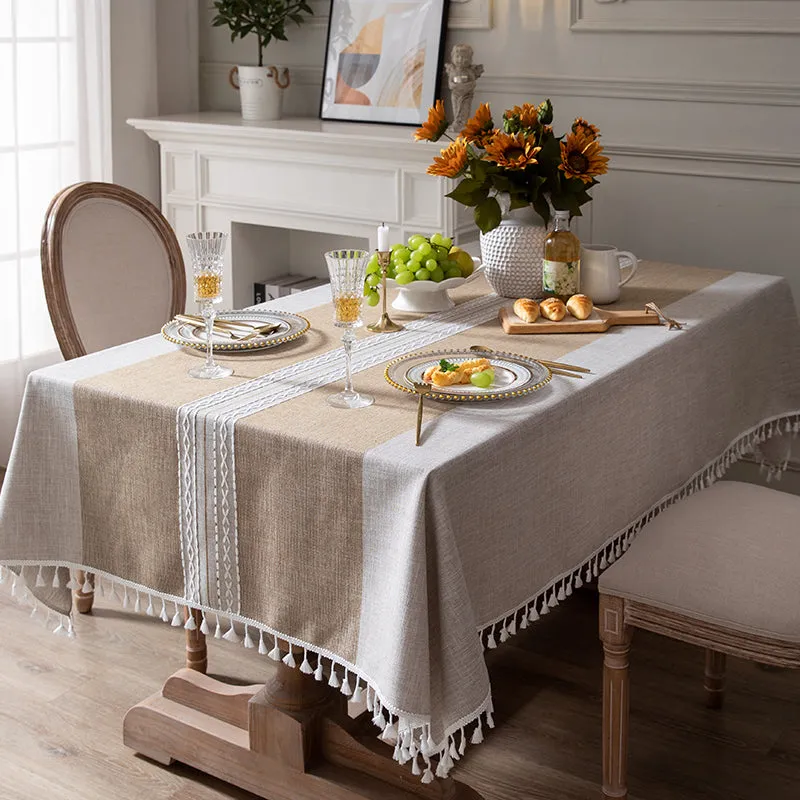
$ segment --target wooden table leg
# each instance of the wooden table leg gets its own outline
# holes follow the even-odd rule
[[[704,681],[704,686],[706,693],[706,704],[709,709],[719,709],[723,706],[725,688],[726,668],[726,655],[710,649],[706,649]]]
[[[624,623],[624,599],[601,594],[600,601],[600,635],[604,651],[603,698],[603,728],[602,735],[603,757],[603,797],[607,800],[627,800],[627,778],[629,712],[629,656],[633,629]]]
[[[184,609],[184,619],[188,620],[190,614],[194,618],[196,626],[194,630],[186,630],[186,668],[203,673],[207,672],[207,647],[205,635],[201,632],[200,628],[202,621],[202,612],[186,607]]]
[[[483,800],[480,795],[469,787],[448,778],[423,785],[410,769],[392,760],[390,747],[376,739],[377,730],[371,725],[367,728],[364,715],[353,721],[347,714],[347,700],[341,693],[280,662],[274,679],[265,686],[236,687],[223,684],[193,670],[183,669],[167,680],[162,691],[129,710],[122,725],[125,745],[164,764],[177,760],[269,800]]]
[[[75,574],[75,580],[81,587],[73,591],[73,600],[77,611],[81,614],[87,614],[91,612],[93,606],[94,596],[94,588],[87,592],[84,591],[84,587],[87,581],[87,573],[79,569]],[[93,585],[93,581],[90,578],[89,582]]]

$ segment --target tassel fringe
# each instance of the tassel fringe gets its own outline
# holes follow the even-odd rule
[[[235,614],[200,607],[179,597],[163,596],[145,587],[92,571],[96,592],[118,599],[126,609],[132,604],[137,611],[141,611],[143,594],[147,601],[145,614],[155,616],[154,599],[161,599],[159,618],[171,626],[195,630],[199,626],[191,613],[184,619],[183,609],[188,605],[202,614],[200,633],[240,644],[274,660],[313,676],[358,702],[364,701],[382,738],[395,743],[394,759],[403,764],[411,763],[411,772],[425,783],[448,776],[456,761],[463,757],[468,743],[479,744],[484,740],[484,727],[491,729],[494,725],[491,694],[468,716],[446,729],[441,742],[434,741],[429,721],[389,708],[368,677],[334,655]],[[720,457],[697,473],[679,489],[664,498],[570,571],[558,577],[523,604],[480,629],[479,634],[485,647],[492,650],[545,615],[622,556],[641,529],[664,509],[721,479],[729,467],[774,435],[784,432],[797,436],[800,431],[799,413],[770,420],[748,432],[732,443]],[[92,587],[88,577],[82,586],[74,578],[76,570],[87,572],[86,566],[51,562],[0,564],[0,584],[11,583],[12,596],[32,607],[32,614],[43,620],[52,633],[75,637],[72,618],[39,606],[27,586],[60,588],[69,573],[68,589]],[[778,480],[787,466],[761,464],[768,481]],[[279,647],[279,640],[303,650],[303,658],[299,666],[291,648],[284,654]],[[244,626],[244,637],[238,636],[234,623]],[[215,624],[213,629],[208,620],[213,613]],[[48,568],[54,570],[50,581]],[[326,670],[323,658],[330,662]]]

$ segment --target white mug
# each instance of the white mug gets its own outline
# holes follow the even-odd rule
[[[591,298],[595,304],[601,305],[615,302],[620,296],[620,287],[627,283],[636,273],[638,266],[638,260],[634,254],[628,251],[621,251],[611,245],[582,244],[580,275],[580,291]],[[630,260],[630,272],[623,278],[620,262],[622,256]]]

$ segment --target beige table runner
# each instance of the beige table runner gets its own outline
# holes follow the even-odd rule
[[[74,387],[82,518],[80,559],[62,559],[123,580],[155,612],[174,619],[178,606],[152,607],[151,597],[187,602],[205,612],[204,630],[238,640],[233,621],[247,624],[245,643],[274,653],[275,636],[307,648],[300,666],[350,693],[366,690],[377,723],[401,734],[395,756],[444,775],[468,739],[481,739],[479,717],[491,708],[480,642],[492,647],[569,595],[574,586],[620,555],[644,519],[680,495],[713,478],[753,442],[797,423],[800,395],[797,377],[797,325],[786,284],[777,279],[651,264],[643,266],[626,297],[626,308],[654,300],[690,325],[683,333],[645,327],[592,336],[506,337],[495,320],[501,300],[482,296],[483,285],[464,287],[456,311],[415,322],[407,333],[363,339],[356,350],[356,386],[376,395],[376,406],[356,412],[332,409],[323,402],[343,370],[328,306],[308,311],[315,333],[289,349],[233,361],[237,376],[211,386],[185,377],[192,355],[177,351],[78,381]],[[475,343],[549,359],[566,356],[595,370],[584,382],[558,378],[545,390],[513,403],[467,408],[428,403],[424,447],[413,448],[414,400],[391,389],[382,379],[386,359],[428,345],[455,349]],[[640,485],[624,493],[619,475],[608,474],[606,458]],[[676,416],[675,403],[682,399],[691,404]],[[0,558],[15,551],[5,543]]]

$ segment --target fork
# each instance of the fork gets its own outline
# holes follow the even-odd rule
[[[418,403],[415,445],[420,446],[421,429],[423,416],[423,401],[425,396],[430,393],[432,389],[431,385],[427,383],[414,381],[413,384],[415,391],[419,395]]]

